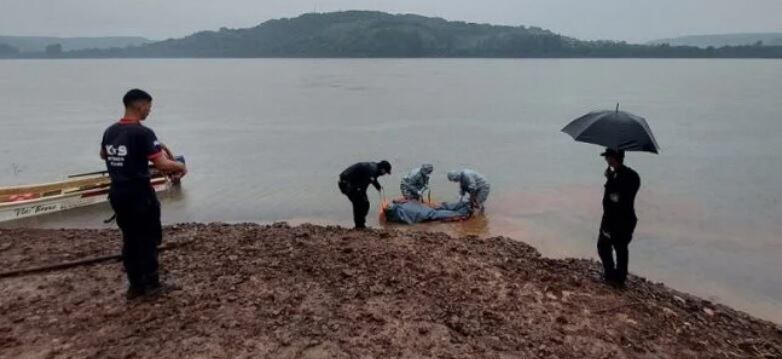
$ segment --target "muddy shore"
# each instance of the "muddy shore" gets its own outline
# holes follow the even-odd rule
[[[505,238],[453,238],[443,234],[385,230],[357,232],[338,227],[238,224],[187,224],[167,227],[165,243],[179,246],[160,255],[164,276],[185,288],[156,299],[128,302],[124,300],[124,278],[119,261],[112,261],[39,273],[0,278],[0,358],[355,358],[380,357],[511,358],[782,358],[782,327],[632,275],[626,290],[616,290],[599,283],[600,265],[589,260],[545,258],[528,245]],[[116,230],[66,230],[0,229],[0,273],[119,253],[120,239]]]

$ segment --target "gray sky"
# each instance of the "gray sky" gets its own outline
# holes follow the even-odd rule
[[[268,19],[295,16],[305,12],[321,12],[354,9],[368,9],[399,13],[412,13],[449,19],[512,25],[532,25],[550,29],[559,33],[584,39],[609,39],[635,42],[682,35],[739,32],[782,32],[782,0],[332,0],[328,1],[304,0],[0,0],[0,35],[77,36],[136,35],[157,39],[183,36],[199,30],[214,30],[223,26],[233,28],[254,26]]]

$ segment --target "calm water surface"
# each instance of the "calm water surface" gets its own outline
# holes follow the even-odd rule
[[[97,153],[102,130],[121,116],[120,96],[130,87],[146,88],[156,99],[149,125],[167,145],[186,156],[191,170],[182,190],[164,199],[165,223],[196,221],[265,222],[279,221],[351,224],[349,204],[336,188],[336,175],[355,161],[388,159],[394,166],[394,174],[381,180],[391,194],[397,194],[400,175],[421,162],[434,162],[433,196],[447,201],[457,196],[457,189],[444,179],[448,169],[471,167],[486,175],[493,184],[487,219],[465,224],[431,225],[422,228],[459,234],[504,235],[528,242],[549,256],[595,257],[595,239],[600,216],[604,165],[598,147],[574,142],[559,131],[568,121],[590,110],[616,106],[647,117],[664,151],[659,156],[631,153],[626,161],[643,176],[637,205],[640,221],[631,249],[632,272],[782,323],[782,187],[779,179],[782,174],[782,62],[755,60],[400,60],[82,60],[76,61],[1,61],[0,70],[0,186],[54,180],[69,174],[102,168]],[[3,226],[68,227],[100,227],[110,212],[106,205],[7,224]],[[370,193],[374,207],[378,195]]]

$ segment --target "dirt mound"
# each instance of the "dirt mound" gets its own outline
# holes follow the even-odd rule
[[[685,358],[689,357],[782,358],[782,328],[716,304],[631,276],[626,291],[614,290],[600,283],[598,264],[584,260],[556,260],[543,258],[533,247],[508,239],[452,238],[443,234],[385,231],[352,231],[337,227],[271,225],[188,224],[166,228],[167,243],[186,243],[162,254],[161,262],[166,276],[185,288],[155,300],[124,302],[124,275],[116,262],[0,279],[0,358],[263,357],[292,358],[414,357],[493,358],[539,357],[582,358]],[[0,235],[0,258],[5,271],[117,253],[120,245],[118,232],[102,230],[1,230]]]

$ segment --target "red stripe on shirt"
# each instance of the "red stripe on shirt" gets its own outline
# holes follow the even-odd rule
[[[122,118],[121,120],[120,118],[119,124],[138,124],[141,122],[138,120]]]

